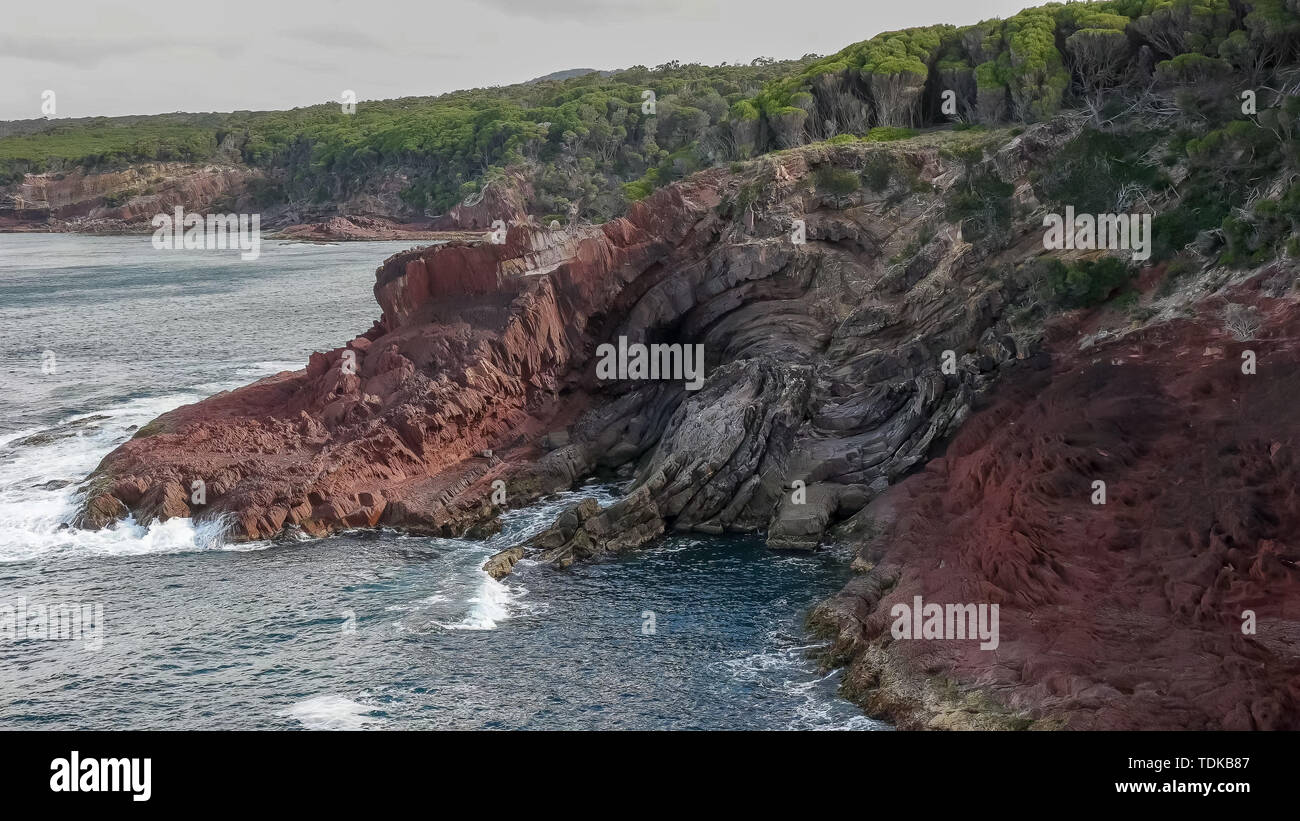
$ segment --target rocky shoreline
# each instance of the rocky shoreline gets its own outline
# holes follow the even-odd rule
[[[485,232],[464,230],[435,230],[425,225],[397,223],[391,220],[359,215],[345,215],[314,222],[287,225],[264,232],[263,239],[324,243],[401,241],[430,243],[455,241],[470,242],[480,240]],[[68,221],[46,221],[28,222],[0,217],[0,233],[20,234],[29,233],[55,233],[94,236],[148,236],[157,230],[147,222],[114,220]]]
[[[524,556],[557,568],[635,549],[668,532],[764,533],[773,549],[809,550],[836,538],[858,545],[858,577],[811,616],[811,626],[834,640],[827,663],[848,666],[844,694],[901,727],[971,728],[1284,727],[1296,716],[1295,665],[1283,658],[1300,625],[1286,608],[1298,585],[1284,533],[1300,510],[1289,487],[1291,428],[1206,452],[1179,407],[1196,409],[1196,422],[1222,429],[1251,402],[1241,425],[1279,413],[1284,381],[1242,382],[1237,348],[1218,319],[1228,296],[1196,296],[1199,319],[1163,317],[1116,335],[1080,312],[1050,323],[1018,320],[1032,296],[1032,260],[1042,253],[1041,214],[1031,179],[1075,133],[1069,121],[1055,121],[1012,132],[941,132],[895,143],[817,144],[702,173],[662,189],[606,225],[546,230],[511,213],[504,243],[462,238],[393,255],[376,271],[374,294],[383,314],[373,327],[335,350],[314,354],[306,366],[165,414],[103,460],[88,481],[79,527],[105,527],[120,518],[223,517],[235,539],[260,541],[291,530],[319,536],[349,528],[385,526],[435,534],[488,533],[498,513],[596,476],[630,482],[628,495],[604,510],[585,502],[568,510],[545,533],[490,558],[485,570],[500,579]],[[889,606],[913,597],[1001,605],[1003,639],[993,652],[967,641],[891,641]],[[698,391],[679,380],[598,379],[598,349],[614,343],[703,345],[707,375]],[[973,173],[977,169],[1014,193],[999,243],[968,237],[947,204]],[[1229,297],[1263,316],[1260,357],[1286,355],[1296,307],[1272,271],[1244,281]],[[1270,627],[1269,637],[1242,636],[1232,614],[1249,605]],[[1192,478],[1258,470],[1275,471],[1220,489]],[[1107,507],[1088,503],[1093,479],[1111,483]],[[1176,511],[1200,508],[1208,518],[1191,533]],[[504,204],[472,205],[480,222]],[[203,506],[190,502],[196,480],[207,488]]]

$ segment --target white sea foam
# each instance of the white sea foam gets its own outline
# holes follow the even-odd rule
[[[72,550],[104,555],[131,555],[199,550],[225,546],[221,522],[209,521],[196,527],[190,519],[173,519],[166,522],[139,523],[129,518],[100,531],[79,530],[69,526],[80,501],[78,485],[110,450],[128,440],[135,430],[168,410],[202,399],[206,394],[243,385],[244,381],[201,386],[197,390],[131,400],[104,409],[72,415],[49,427],[25,430],[0,436],[0,563],[36,559],[59,550]],[[257,363],[248,367],[264,375],[282,363]],[[247,545],[244,550],[265,545]]]
[[[296,371],[306,367],[306,361],[275,360],[252,363],[237,369],[236,374],[240,376],[246,376],[261,377],[287,371]]]
[[[321,695],[298,702],[279,714],[297,720],[304,728],[318,730],[359,730],[380,722],[380,718],[372,715],[374,708],[338,695]]]
[[[516,583],[510,584],[494,579],[481,569],[485,560],[500,549],[519,544],[548,527],[562,510],[585,498],[594,497],[603,508],[618,498],[609,486],[595,485],[557,494],[552,500],[525,508],[507,511],[502,516],[502,531],[488,542],[467,542],[460,540],[447,540],[453,564],[439,582],[446,588],[418,604],[434,605],[460,601],[464,603],[447,618],[445,607],[436,608],[443,611],[444,619],[431,621],[435,626],[450,630],[484,631],[497,629],[502,623],[512,618],[546,612],[547,603],[527,601],[528,589]],[[522,560],[516,570],[532,565],[530,560]]]
[[[756,686],[761,690],[782,692],[790,697],[794,714],[787,728],[793,730],[880,730],[889,728],[882,722],[876,721],[858,712],[847,703],[834,696],[843,670],[835,670],[823,675],[815,674],[807,656],[808,651],[825,646],[820,644],[798,645],[789,643],[796,637],[773,629],[766,636],[766,648],[755,653],[714,663],[712,668],[725,671],[737,681]]]
[[[448,596],[439,593],[430,596],[414,603],[388,605],[383,609],[387,612],[409,612],[417,609],[422,606],[434,605],[448,602],[450,600]]]
[[[468,630],[492,630],[512,615],[511,606],[515,599],[514,591],[507,585],[481,571],[482,579],[477,592],[467,600],[471,606],[469,611],[460,622],[440,625],[449,629]]]

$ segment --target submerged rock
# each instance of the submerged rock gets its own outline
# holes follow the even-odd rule
[[[493,579],[499,580],[510,574],[514,566],[524,555],[523,547],[512,547],[495,554],[488,559],[483,568]]]

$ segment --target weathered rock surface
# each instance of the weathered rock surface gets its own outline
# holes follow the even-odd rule
[[[192,213],[258,213],[262,229],[277,229],[277,237],[310,241],[419,240],[473,239],[465,234],[487,232],[495,219],[521,224],[531,221],[526,208],[533,192],[523,174],[505,174],[442,216],[432,220],[411,209],[400,197],[410,178],[400,167],[357,181],[356,188],[325,202],[302,199],[265,206],[255,194],[255,183],[278,184],[261,170],[242,163],[238,151],[229,151],[210,163],[152,162],[133,164],[118,170],[89,170],[77,167],[25,176],[18,182],[0,186],[0,231],[51,231],[112,234],[148,233],[154,230],[150,222],[156,214],[171,214],[177,205]]]
[[[275,231],[270,238],[320,242],[365,241],[447,241],[456,240],[471,241],[479,238],[467,232],[447,232],[433,230],[429,223],[404,223],[391,219],[366,215],[349,214],[336,216],[317,222],[289,225]]]
[[[1215,301],[1203,303],[1198,317],[1177,319],[1079,349],[1079,332],[1056,327],[1052,366],[1011,368],[991,407],[972,416],[943,454],[864,510],[862,559],[873,568],[820,608],[814,620],[836,637],[834,656],[851,663],[845,690],[874,712],[892,717],[904,727],[1065,727],[1081,729],[1295,729],[1300,726],[1300,571],[1300,494],[1300,424],[1290,409],[1300,386],[1294,363],[1300,334],[1300,304],[1259,294],[1263,274],[1235,298],[1258,306],[1263,323],[1255,341],[1238,341],[1223,326]],[[998,603],[1001,641],[994,651],[964,640],[894,640],[891,609],[918,596],[935,603]],[[1247,349],[1257,355],[1257,373],[1242,372]],[[1105,483],[1105,504],[1096,504],[1097,480]]]
[[[930,227],[939,193],[901,198],[867,192],[831,199],[817,190],[811,171],[820,167],[854,169],[873,151],[885,151],[909,175],[941,187],[953,178],[936,147],[819,146],[753,164],[742,173],[706,172],[659,192],[602,227],[553,231],[515,223],[503,243],[457,242],[396,255],[378,269],[375,293],[383,314],[373,328],[335,351],[313,355],[307,367],[166,414],[104,460],[91,482],[85,523],[96,524],[127,509],[142,517],[227,515],[235,538],[261,539],[290,526],[313,534],[382,524],[450,534],[493,515],[491,482],[506,480],[513,505],[603,471],[633,475],[635,493],[598,520],[610,531],[588,534],[599,552],[636,546],[671,528],[711,532],[759,530],[766,527],[791,481],[857,489],[846,496],[835,490],[837,518],[868,500],[873,482],[893,479],[921,460],[930,444],[961,421],[971,400],[991,379],[971,364],[982,335],[997,325],[1001,282],[977,272],[983,260],[947,225],[927,241],[926,271],[902,284],[892,261]],[[707,367],[703,390],[687,391],[681,381],[602,381],[595,378],[595,347],[618,338],[704,345]],[[956,374],[939,374],[939,354],[956,348],[965,364]],[[829,517],[805,519],[798,538],[813,545]],[[795,218],[807,218],[808,243],[794,245],[787,230]],[[206,504],[196,508],[186,492],[199,479],[206,483]],[[739,209],[741,190],[757,190],[762,203]]]
[[[157,213],[172,214],[175,207],[180,206],[191,212],[200,213],[217,204],[235,201],[245,194],[249,181],[260,177],[260,173],[243,166],[231,164],[196,164],[173,162],[137,164],[119,171],[89,173],[79,170],[62,173],[29,174],[19,183],[0,191],[0,229],[17,230],[49,229],[95,233],[153,232],[150,221]]]
[[[534,227],[543,227],[534,223],[529,214],[528,205],[533,196],[532,188],[524,174],[508,173],[485,184],[482,190],[465,198],[450,209],[448,213],[434,220],[432,227],[443,231],[488,231],[498,219],[505,225],[533,223]]]
[[[306,366],[165,414],[103,460],[87,484],[80,526],[101,527],[118,518],[225,517],[237,539],[264,539],[293,528],[314,535],[379,524],[448,535],[492,530],[498,480],[515,506],[597,475],[627,480],[627,494],[605,509],[586,499],[533,539],[489,558],[485,571],[501,579],[524,557],[560,568],[637,548],[667,532],[767,532],[772,547],[811,550],[830,534],[860,544],[854,581],[814,617],[835,639],[830,658],[850,665],[845,692],[904,727],[1295,727],[1298,718],[1296,531],[1300,518],[1293,450],[1300,442],[1290,405],[1300,314],[1288,292],[1295,273],[1260,276],[1258,290],[1235,296],[1258,312],[1259,375],[1241,374],[1242,343],[1222,329],[1223,305],[1206,300],[1197,319],[1166,319],[1131,333],[1102,332],[1075,316],[1049,329],[1050,356],[1034,335],[1013,336],[1007,315],[1025,288],[1008,265],[1042,252],[1031,177],[1069,136],[1050,122],[1005,141],[987,163],[1016,193],[1004,243],[972,244],[946,215],[944,194],[963,179],[963,162],[943,150],[943,136],[895,144],[814,145],[766,157],[729,172],[715,168],[663,189],[605,226],[549,231],[517,219],[500,245],[480,239],[403,252],[378,268],[374,292],[383,314],[371,329]],[[965,640],[903,641],[891,637],[891,607],[920,595],[928,602],[999,604],[1002,641],[994,651]],[[704,346],[705,381],[597,379],[598,345],[625,342]],[[823,191],[825,171],[858,174],[884,156],[894,169],[884,190]],[[481,201],[464,204],[467,222],[495,216]],[[1107,482],[1107,504],[1090,503],[1095,480]],[[196,507],[189,490],[203,480],[207,503]],[[1247,610],[1258,620],[1255,634],[1240,631]],[[800,220],[807,242],[792,242]]]
[[[488,559],[483,568],[491,577],[498,580],[509,574],[519,559],[523,557],[524,551],[522,547],[513,547],[498,552]]]

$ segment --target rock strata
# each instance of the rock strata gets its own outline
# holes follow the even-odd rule
[[[938,145],[902,146],[813,146],[736,171],[711,170],[664,189],[605,226],[551,230],[516,221],[499,245],[482,237],[399,253],[378,269],[374,291],[383,315],[372,328],[334,351],[314,354],[307,366],[163,415],[103,461],[90,481],[82,524],[98,527],[129,510],[138,518],[224,516],[236,539],[263,539],[291,527],[318,536],[344,528],[382,525],[455,534],[500,512],[491,500],[492,482],[503,480],[512,506],[600,473],[632,479],[632,494],[581,529],[570,555],[578,558],[637,546],[670,529],[711,533],[761,531],[775,519],[774,546],[812,547],[829,524],[856,511],[880,488],[920,463],[933,443],[954,430],[1015,348],[982,353],[987,338],[1005,335],[1003,284],[955,226],[933,222],[944,188],[957,178]],[[706,380],[697,392],[674,380],[600,380],[594,368],[598,346],[618,339],[704,346]],[[900,198],[891,190],[832,197],[819,191],[819,168],[853,172],[874,156],[885,157],[919,194]],[[782,502],[795,480],[811,488],[807,512]],[[913,274],[896,260],[920,244],[927,265]],[[207,484],[206,505],[194,507],[185,491],[198,479]],[[797,218],[807,223],[807,243],[792,243],[789,225]],[[954,349],[960,367],[941,374],[940,354]]]
[[[1085,315],[1068,315],[1038,336],[1014,327],[1009,315],[1026,288],[1014,264],[1041,254],[1041,222],[1029,178],[1070,135],[1047,123],[1009,140],[994,134],[986,168],[1015,189],[1017,203],[998,243],[978,241],[945,215],[945,196],[966,177],[941,136],[897,144],[814,145],[694,176],[660,190],[607,225],[551,230],[516,220],[500,244],[480,238],[402,252],[377,269],[374,293],[382,315],[373,327],[334,350],[313,354],[306,366],[165,414],[104,459],[86,484],[80,526],[103,527],[120,518],[222,517],[237,540],[381,525],[443,535],[491,533],[503,504],[517,506],[595,476],[625,483],[625,494],[603,510],[590,498],[568,509],[539,535],[490,558],[484,570],[501,579],[524,558],[558,568],[636,549],[669,532],[766,532],[771,547],[807,551],[831,538],[859,544],[855,580],[813,615],[832,638],[829,661],[849,665],[845,693],[902,726],[947,728],[1120,727],[1279,728],[1296,726],[1297,559],[1290,535],[1300,527],[1289,400],[1300,388],[1288,373],[1300,321],[1286,271],[1267,272],[1230,297],[1249,309],[1255,340],[1225,329],[1223,299],[1202,299],[1189,315],[1104,333]],[[926,601],[999,605],[1001,638],[995,650],[967,640],[906,641],[892,637],[892,609],[921,595]],[[600,345],[703,345],[706,377],[696,391],[679,379],[598,379]],[[826,181],[884,161],[893,169],[885,189],[827,190]],[[1241,371],[1248,344],[1269,378]],[[187,491],[197,479],[206,482],[207,504],[196,507]],[[1089,501],[1097,479],[1106,482],[1106,504]],[[1256,633],[1241,632],[1246,610],[1259,622]]]

